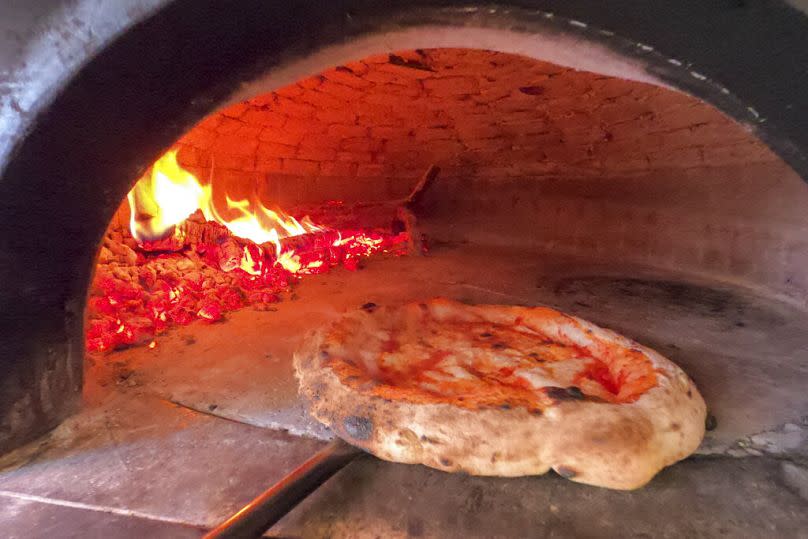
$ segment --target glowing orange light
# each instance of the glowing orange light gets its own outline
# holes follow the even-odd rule
[[[182,168],[177,161],[177,150],[170,150],[154,163],[149,172],[138,181],[127,197],[131,211],[130,228],[133,236],[140,241],[160,240],[172,232],[175,227],[199,209],[208,221],[215,221],[225,226],[237,237],[247,239],[257,244],[271,243],[275,245],[276,257],[281,258],[281,239],[317,231],[322,229],[306,218],[298,220],[278,209],[269,209],[259,200],[251,201],[246,199],[234,200],[226,196],[227,212],[222,212],[213,204],[212,184],[204,185],[190,172]]]
[[[299,257],[292,251],[287,251],[279,254],[277,258],[275,264],[283,268],[292,273],[298,273],[302,267]]]
[[[243,250],[244,254],[240,263],[240,268],[247,273],[254,276],[262,275],[263,263],[260,259],[256,262],[253,258],[249,248],[246,245]],[[259,253],[261,252],[259,247]]]
[[[199,208],[210,196],[210,189],[205,189],[191,173],[179,166],[176,157],[176,151],[169,151],[153,164],[149,172],[141,178],[127,196],[130,208],[130,230],[135,238],[142,241],[157,239],[165,236],[175,225],[179,224]]]
[[[183,254],[163,253],[192,247],[196,252],[187,256],[224,271],[242,270],[223,282],[218,279],[207,279],[198,272],[168,275],[139,270],[137,280],[105,276],[98,285],[105,295],[90,304],[97,316],[90,321],[86,340],[88,351],[114,350],[121,347],[148,343],[150,350],[157,346],[153,338],[175,325],[186,325],[198,319],[212,323],[222,320],[228,312],[249,305],[276,303],[281,300],[279,294],[290,287],[294,280],[289,274],[299,277],[327,272],[330,268],[341,266],[349,271],[357,271],[361,257],[396,248],[400,251],[409,238],[406,232],[392,234],[375,229],[354,229],[340,230],[320,227],[307,218],[297,219],[276,208],[271,210],[258,200],[234,200],[225,193],[219,208],[213,204],[212,185],[200,183],[193,174],[179,166],[175,149],[164,154],[137,183],[127,196],[131,212],[130,225],[132,235],[151,257],[138,255],[137,266],[149,264],[164,257],[182,258]],[[231,235],[222,240],[219,227],[207,226],[203,238],[188,245],[184,240],[197,237],[195,227],[202,218],[227,227]],[[282,241],[285,237],[310,235],[293,241]],[[207,229],[215,232],[215,238],[207,238]]]

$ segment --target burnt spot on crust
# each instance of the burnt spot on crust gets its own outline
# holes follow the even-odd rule
[[[421,435],[420,438],[421,441],[426,443],[435,444],[437,445],[441,443],[437,440],[433,438],[423,435]]]
[[[528,357],[534,360],[535,361],[542,363],[546,361],[545,359],[541,358],[540,354],[536,352],[532,352],[528,354]]]
[[[321,394],[326,391],[326,387],[323,383],[312,384],[310,394],[311,392],[311,399],[315,401],[319,401],[322,397],[321,398]]]
[[[717,429],[717,419],[713,414],[708,412],[705,419],[705,430],[710,431]]]
[[[688,398],[692,398],[691,399],[693,398],[692,392],[692,389],[688,389],[687,394]]]
[[[441,457],[439,460],[440,464],[444,466],[448,467],[453,465],[453,461],[445,457]]]
[[[545,394],[556,403],[567,401],[585,400],[585,396],[578,386],[572,386],[564,388],[551,386],[544,388]]]
[[[369,418],[357,416],[349,416],[343,419],[343,427],[346,433],[351,437],[357,440],[365,441],[370,439],[373,431],[373,423]]]
[[[509,410],[512,408],[511,404],[506,402],[499,405],[499,409],[505,410]]]
[[[677,422],[672,422],[669,427],[671,431],[676,432],[680,430],[681,430],[681,425]]]
[[[505,343],[501,342],[496,342],[491,345],[491,347],[494,349],[500,350],[508,347]]]
[[[530,412],[532,415],[541,416],[543,415],[543,410],[539,408],[534,408],[530,410]]]
[[[489,332],[484,332],[479,335],[479,336],[483,338],[489,338],[493,336],[493,334]]]
[[[330,355],[327,349],[321,349],[320,351],[320,355],[321,359],[327,359],[331,356]]]
[[[576,470],[570,467],[561,465],[553,468],[555,472],[564,478],[569,479],[576,477],[579,474]]]
[[[367,302],[361,306],[361,309],[369,313],[373,312],[377,309],[378,305],[376,303],[372,302]]]

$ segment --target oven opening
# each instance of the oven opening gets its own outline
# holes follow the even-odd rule
[[[223,444],[240,445],[240,428],[272,433],[265,447],[282,470],[333,436],[329,430],[308,416],[298,396],[291,358],[312,332],[352,310],[440,297],[478,304],[549,305],[624,334],[672,359],[694,379],[709,406],[707,434],[695,458],[682,466],[703,467],[707,456],[781,456],[807,448],[805,383],[808,360],[808,282],[806,245],[808,190],[799,177],[747,129],[695,97],[663,86],[583,71],[517,55],[480,49],[436,48],[377,54],[339,65],[280,88],[257,88],[249,98],[225,105],[174,141],[132,185],[101,241],[86,306],[84,408],[55,431],[60,443],[82,432],[93,450],[107,446],[100,433],[108,422],[126,426],[121,443],[149,444],[135,425],[148,417],[148,429],[188,439],[183,465],[192,465],[193,430],[213,429],[208,423],[229,419],[228,433],[214,435]],[[438,491],[476,478],[446,477],[425,470],[419,486],[406,477],[413,468],[372,462],[357,471],[368,485],[384,480],[426,500],[440,498]],[[308,530],[313,536],[332,525],[333,502],[316,499],[288,518],[280,529]],[[368,510],[383,511],[386,503],[372,485],[358,506],[341,507],[340,522],[385,529]],[[212,526],[250,496],[232,504],[181,509],[166,516],[199,526]],[[480,495],[464,513],[466,527],[491,536],[502,530],[472,517],[485,503]],[[431,524],[420,517],[395,524],[416,536]],[[159,469],[144,465],[144,481],[159,481]],[[450,511],[412,501],[424,515]],[[347,492],[351,479],[342,478],[329,488]],[[512,484],[525,494],[536,486],[520,479]],[[150,502],[136,501],[139,512],[156,511]],[[704,473],[719,481],[719,468]],[[70,473],[87,474],[73,462]]]
[[[764,261],[787,256],[806,190],[791,171],[745,129],[691,96],[657,86],[581,71],[510,54],[470,49],[425,49],[369,56],[228,106],[207,117],[177,141],[138,179],[115,215],[102,242],[87,307],[86,340],[89,370],[109,388],[132,387],[154,392],[189,407],[305,433],[322,431],[298,407],[290,356],[307,334],[343,312],[369,304],[393,304],[439,296],[470,302],[554,306],[622,332],[677,360],[702,387],[717,425],[704,444],[727,449],[746,432],[762,430],[768,417],[798,392],[797,362],[785,361],[777,370],[778,383],[767,387],[756,374],[726,383],[728,363],[744,364],[763,375],[760,353],[772,359],[801,353],[803,343],[784,338],[804,320],[798,309],[805,301],[790,264],[772,266]],[[765,397],[755,414],[738,404],[752,390]]]

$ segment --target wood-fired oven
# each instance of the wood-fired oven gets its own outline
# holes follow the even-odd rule
[[[350,309],[442,296],[475,303],[548,304],[624,333],[675,360],[695,380],[709,405],[708,433],[696,455],[664,472],[647,487],[629,494],[593,489],[548,476],[516,479],[478,478],[359,458],[271,528],[281,536],[332,537],[560,536],[802,536],[807,522],[808,454],[808,139],[807,16],[801,3],[663,2],[513,2],[508,5],[461,5],[454,2],[314,3],[123,1],[94,6],[91,2],[46,2],[0,8],[7,15],[0,78],[0,362],[0,520],[13,537],[59,535],[197,537],[321,448],[333,435],[307,415],[298,398],[290,358],[311,331]]]

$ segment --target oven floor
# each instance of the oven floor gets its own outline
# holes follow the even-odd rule
[[[701,282],[648,269],[596,265],[550,255],[445,245],[436,247],[430,256],[371,260],[365,269],[352,273],[342,270],[306,279],[274,312],[239,311],[214,326],[195,324],[160,338],[155,349],[139,348],[88,358],[85,408],[48,436],[0,459],[0,528],[8,537],[195,537],[243,505],[320,447],[330,433],[307,417],[297,399],[290,358],[308,330],[368,301],[381,304],[441,295],[469,301],[552,305],[616,330],[658,350],[680,364],[696,381],[717,421],[696,456],[665,470],[644,489],[628,493],[581,486],[554,475],[505,480],[446,474],[423,467],[392,464],[365,457],[351,464],[273,528],[269,535],[284,537],[691,537],[746,536],[808,537],[808,339],[808,314],[796,308],[729,285]]]

